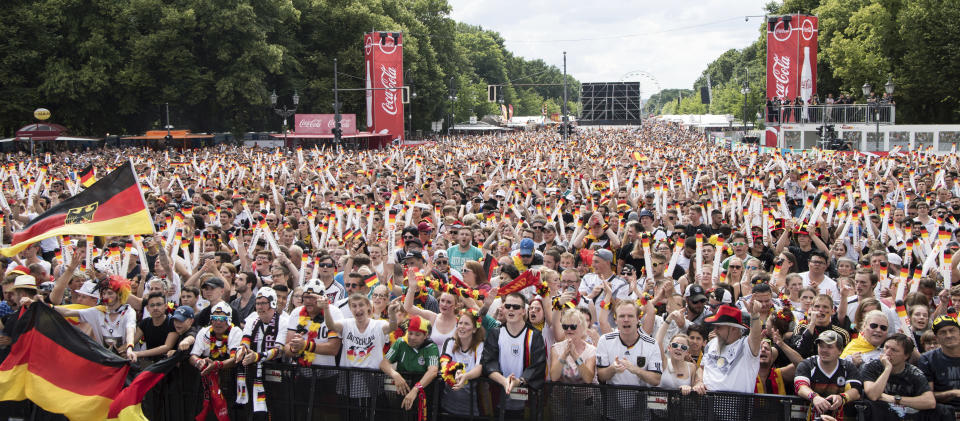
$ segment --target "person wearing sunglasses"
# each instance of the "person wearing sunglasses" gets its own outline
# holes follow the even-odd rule
[[[233,325],[231,321],[233,310],[226,302],[220,302],[214,305],[210,315],[210,325],[200,330],[190,354],[189,363],[201,371],[201,375],[205,375],[210,372],[233,368],[235,361],[231,356],[240,347],[243,335],[242,329]],[[227,383],[222,387],[231,387]]]
[[[685,322],[682,310],[678,310],[671,313],[657,331],[656,342],[663,345],[658,346],[664,366],[659,387],[664,389],[673,390],[679,389],[684,396],[691,392],[697,370],[696,364],[690,361],[690,339],[685,333],[675,333],[667,344],[664,341],[671,326],[683,327]]]
[[[560,319],[564,340],[554,344],[550,353],[551,361],[550,366],[550,381],[572,384],[584,384],[597,383],[596,372],[596,347],[586,341],[586,325],[583,314],[579,310],[567,308],[561,315]]]
[[[507,295],[503,300],[502,311],[505,318],[505,324],[498,328],[492,328],[488,333],[483,346],[483,355],[481,361],[484,375],[501,386],[507,394],[528,392],[527,388],[538,390],[542,387],[546,376],[546,348],[541,332],[532,327],[524,319],[526,300],[522,294],[515,292]],[[505,407],[507,418],[522,418],[525,401],[510,399],[502,403]]]
[[[889,324],[887,317],[882,311],[872,310],[865,315],[859,327],[859,336],[851,341],[844,349],[840,357],[854,363],[857,367],[861,367],[864,363],[868,363],[879,358],[882,354],[881,346],[890,333]]]

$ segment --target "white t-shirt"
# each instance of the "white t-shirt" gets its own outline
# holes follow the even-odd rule
[[[301,306],[294,309],[287,318],[286,329],[289,330],[286,335],[288,341],[297,331],[300,320],[300,313],[305,307]],[[340,338],[337,333],[328,329],[324,322],[321,322],[321,326],[317,338],[313,340],[317,346],[325,343],[331,338]],[[335,356],[331,355],[323,355],[315,353],[312,365],[319,365],[336,366]],[[331,311],[331,316],[334,321],[341,321],[343,318],[339,309],[334,306],[328,306],[327,311]],[[305,340],[307,334],[303,332]]]
[[[595,273],[587,273],[582,279],[579,288],[581,295],[587,296],[592,293],[594,288],[599,285],[603,285],[603,281],[610,281],[612,290],[616,290],[622,284],[626,282],[615,274],[608,278],[602,278]],[[601,292],[594,300],[596,304],[595,310],[598,314],[600,310],[599,305],[599,301],[610,301],[609,298],[605,297],[605,293]]]
[[[636,342],[630,345],[624,344],[618,331],[601,336],[596,352],[598,368],[604,368],[613,364],[616,358],[625,359],[648,371],[662,373],[662,360],[655,339],[641,332]],[[607,383],[611,384],[620,385],[655,386],[645,382],[638,376],[625,370],[614,375]]]
[[[718,341],[716,337],[707,344],[700,364],[703,369],[703,382],[709,391],[722,391],[748,393],[753,393],[760,364],[759,351],[755,356],[750,349],[747,336],[744,336],[732,344],[728,345],[720,352]]]
[[[838,305],[840,301],[840,296],[838,287],[836,282],[824,274],[824,280],[819,284],[818,289],[820,293],[832,296],[834,301],[834,305]],[[804,272],[799,275],[802,277],[804,288],[810,286],[811,282],[809,276],[809,272]]]
[[[191,355],[202,357],[208,357],[210,354],[210,338],[213,327],[211,326],[207,326],[200,330],[196,337],[196,340],[191,351]],[[228,334],[227,345],[228,350],[232,351],[236,349],[240,346],[243,336],[243,332],[241,328],[232,325]]]
[[[350,318],[340,320],[342,327],[342,346],[340,366],[377,369],[383,359],[383,348],[388,339],[387,335],[382,330],[389,325],[389,321],[370,319],[363,333],[357,328],[356,319]]]
[[[244,321],[243,336],[251,336],[251,340],[255,339],[259,341],[269,342],[270,338],[263,339],[267,326],[266,324],[261,324],[261,331],[254,335],[254,327],[258,324],[259,316],[256,312],[251,312]],[[287,316],[276,310],[280,316],[278,320],[276,336],[272,339],[275,345],[284,345],[286,339],[287,331],[286,327],[287,323]],[[264,350],[258,350],[258,345],[255,343],[251,345],[252,349],[262,352]]]
[[[126,337],[128,328],[136,329],[136,313],[129,305],[125,304],[118,308],[117,312],[121,315],[114,320],[110,320],[107,313],[100,311],[99,307],[92,307],[84,309],[78,311],[78,318],[92,326],[95,340],[108,347],[112,345],[119,347],[133,342],[133,337]]]

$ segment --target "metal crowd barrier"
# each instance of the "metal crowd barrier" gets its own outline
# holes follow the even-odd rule
[[[533,421],[570,420],[610,420],[743,421],[804,420],[808,406],[807,400],[793,396],[709,392],[704,396],[654,388],[624,386],[547,383],[541,391],[530,391],[525,400],[507,399],[499,386],[484,377],[469,381],[465,390],[454,392],[438,379],[425,388],[427,420],[529,420]],[[379,370],[332,367],[302,367],[280,363],[266,363],[263,372],[263,383],[270,420],[286,421],[349,420],[417,420],[417,404],[410,410],[401,409],[402,396],[397,393],[391,379]],[[152,420],[193,420],[204,402],[199,374],[192,366],[182,364],[152,389],[141,404],[145,415]],[[228,406],[228,415],[232,421],[267,419],[267,414],[253,412],[253,388],[247,387],[250,402],[245,405],[236,404],[236,370],[225,370],[219,374],[221,389]],[[27,420],[65,419],[61,416],[47,413],[28,403],[24,411],[14,418]],[[252,366],[243,369],[250,385],[254,379],[255,370]],[[406,375],[408,384],[413,385],[420,375]]]
[[[793,105],[785,105],[769,107],[764,107],[765,120],[767,124],[840,124],[873,124],[878,122],[882,124],[895,124],[895,108],[893,104],[882,103],[878,105],[862,104],[816,105],[808,105],[805,111],[803,106]]]

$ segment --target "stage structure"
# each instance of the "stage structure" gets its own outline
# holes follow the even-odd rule
[[[597,82],[597,83],[581,83],[581,114],[578,121],[578,125],[614,125],[641,124],[642,112],[642,106],[640,82]]]

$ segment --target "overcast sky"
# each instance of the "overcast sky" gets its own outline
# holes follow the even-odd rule
[[[567,72],[582,82],[618,81],[628,73],[639,71],[650,75],[663,88],[690,88],[708,64],[728,49],[745,47],[758,37],[763,18],[755,17],[745,23],[744,16],[762,15],[765,0],[459,0],[450,0],[453,19],[498,31],[505,38],[507,48],[515,54],[528,59],[539,59],[562,68],[562,52],[567,50]],[[648,79],[632,79],[642,81],[643,97],[648,97],[657,90]]]

